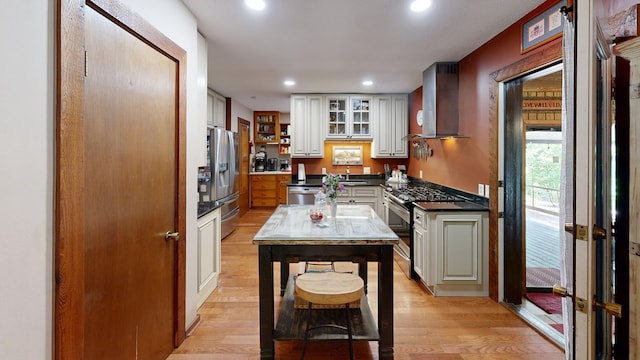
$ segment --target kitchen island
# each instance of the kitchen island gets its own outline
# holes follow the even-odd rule
[[[274,318],[274,293],[273,262],[280,262],[281,290],[283,296],[289,277],[289,263],[303,261],[347,261],[358,263],[359,273],[367,285],[367,262],[378,262],[378,330],[376,336],[362,336],[360,340],[378,340],[379,359],[393,359],[393,247],[400,240],[369,205],[339,205],[335,218],[329,217],[319,224],[312,223],[308,213],[313,206],[305,205],[280,205],[254,237],[253,243],[259,246],[260,339],[261,359],[275,359],[274,340],[293,340],[276,329]],[[369,316],[367,298],[365,294],[359,316]],[[282,307],[291,302],[285,300]],[[280,311],[291,312],[288,308],[284,310]]]

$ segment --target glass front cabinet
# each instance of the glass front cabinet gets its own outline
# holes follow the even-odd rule
[[[326,97],[328,123],[327,134],[327,138],[338,139],[370,139],[372,136],[371,121],[371,106],[373,101],[371,96],[330,95]]]

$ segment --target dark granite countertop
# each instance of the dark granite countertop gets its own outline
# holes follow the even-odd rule
[[[351,174],[348,180],[344,179],[340,182],[346,186],[378,186],[384,184],[385,180],[383,175],[355,175]],[[296,177],[294,176],[288,186],[299,186],[318,187],[322,186],[322,179],[324,175],[308,175],[305,182],[298,182]]]
[[[209,201],[207,202],[199,202],[198,205],[198,210],[197,217],[199,218],[222,206],[222,203],[217,201]]]

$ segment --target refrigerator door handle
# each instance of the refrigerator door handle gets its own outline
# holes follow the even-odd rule
[[[239,208],[237,208],[232,211],[222,216],[221,217],[221,221],[224,222],[228,221],[229,219],[239,215]]]
[[[239,198],[239,193],[235,193],[223,199],[218,200],[223,204],[227,204],[238,200]]]

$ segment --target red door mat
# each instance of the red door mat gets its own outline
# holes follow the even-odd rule
[[[563,324],[549,324],[550,326],[556,330],[561,333],[564,333],[563,328]]]
[[[550,314],[562,314],[562,298],[551,293],[526,293],[525,296],[527,299],[545,311]]]

